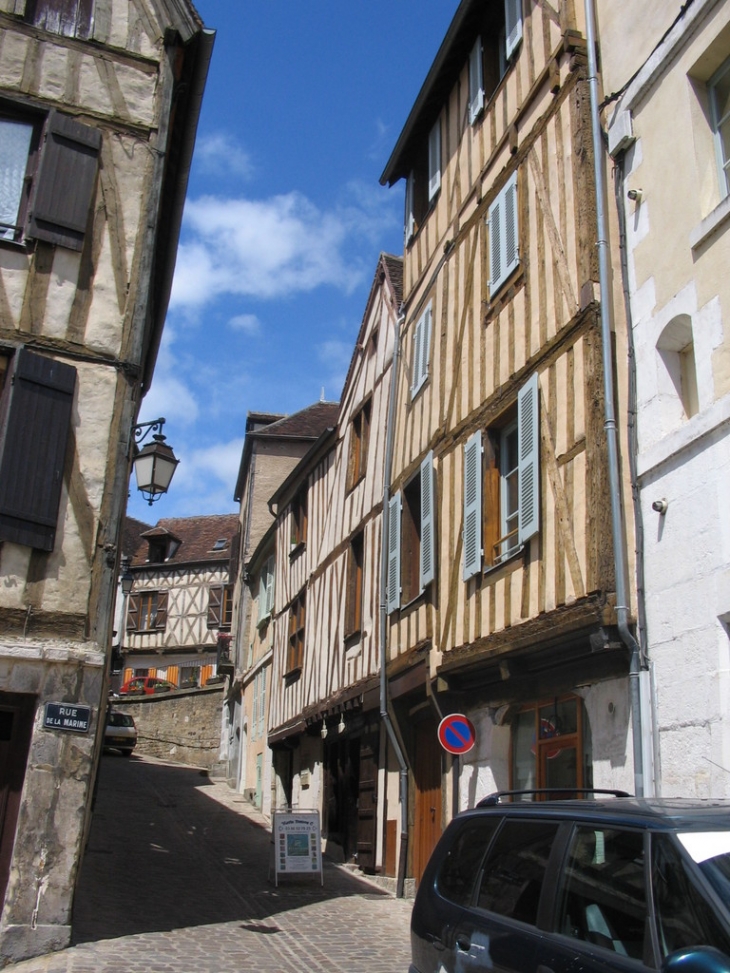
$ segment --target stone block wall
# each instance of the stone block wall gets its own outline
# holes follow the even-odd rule
[[[136,753],[173,761],[209,770],[218,765],[224,685],[214,686],[139,697],[124,697],[113,701],[114,709],[133,715],[138,733]]]

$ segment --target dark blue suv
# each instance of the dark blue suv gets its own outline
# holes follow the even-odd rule
[[[475,809],[458,815],[444,832],[426,868],[415,899],[411,924],[412,964],[408,973],[613,973],[639,973],[644,970],[662,970],[666,973],[730,973],[730,802],[675,799],[598,798],[595,791],[591,800],[518,800],[502,803],[506,794],[489,797]]]

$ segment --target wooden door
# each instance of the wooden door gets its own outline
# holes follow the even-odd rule
[[[418,885],[426,865],[436,843],[442,832],[442,754],[437,735],[437,724],[435,719],[426,719],[415,726],[415,759],[414,763],[415,797],[415,810],[413,856],[413,874]]]
[[[20,802],[32,732],[36,701],[35,697],[23,694],[0,693],[0,908],[4,897],[10,869]]]
[[[377,787],[378,773],[379,729],[377,725],[366,727],[360,739],[359,776],[359,787],[357,811],[357,857],[359,868],[368,871],[374,871],[376,866]]]

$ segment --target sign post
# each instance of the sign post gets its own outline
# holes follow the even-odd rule
[[[272,828],[275,884],[278,888],[278,874],[310,874],[319,872],[321,885],[323,885],[320,820],[318,811],[286,811],[274,811]]]

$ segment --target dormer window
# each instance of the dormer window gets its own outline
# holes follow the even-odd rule
[[[148,545],[148,562],[153,563],[161,563],[166,559],[167,551],[167,540],[164,538],[154,538],[149,540]]]
[[[228,538],[219,538],[214,544],[212,548],[212,552],[219,552],[225,550],[228,543]]]

